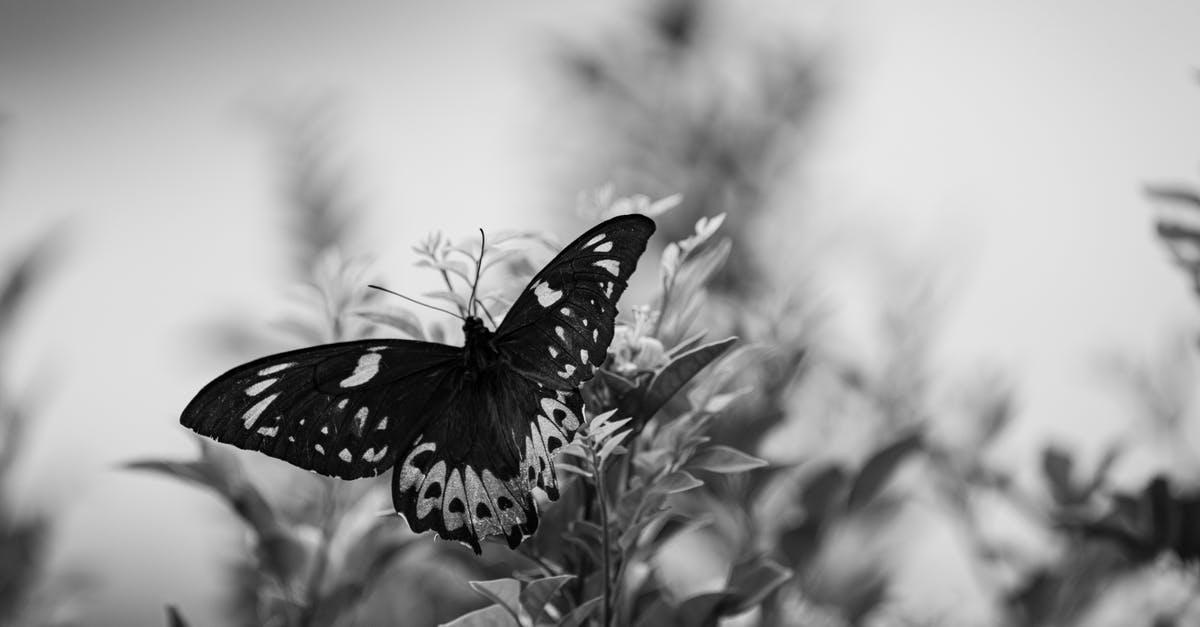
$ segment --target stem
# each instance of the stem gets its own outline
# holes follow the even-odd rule
[[[606,497],[602,462],[593,451],[593,464],[597,481],[597,498],[600,508],[599,512],[601,521],[603,595],[602,606],[602,627],[608,627],[611,623],[611,610],[612,584],[610,574],[610,560],[608,506]]]
[[[306,585],[304,603],[297,625],[301,627],[310,627],[316,617],[320,589],[329,561],[329,549],[332,539],[335,525],[333,511],[335,507],[332,481],[324,481],[325,491],[325,509],[322,522],[320,540],[314,555],[315,562]]]

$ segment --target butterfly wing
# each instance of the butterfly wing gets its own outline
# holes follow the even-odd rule
[[[449,373],[462,361],[462,349],[440,344],[403,340],[366,340],[323,345],[268,356],[230,370],[204,387],[182,412],[181,424],[201,434],[245,449],[259,451],[311,471],[347,479],[377,475],[392,466],[405,445],[415,439],[428,420],[430,412],[446,394]]]
[[[555,389],[572,390],[593,376],[594,370],[604,362],[614,333],[616,306],[655,228],[654,220],[637,214],[614,217],[592,228],[566,247],[536,275],[515,302],[496,332],[496,346],[506,355],[514,369],[529,379]]]
[[[535,385],[509,369],[493,369],[477,375],[477,380],[452,383],[451,387],[461,391],[439,409],[392,475],[394,509],[403,514],[414,531],[434,530],[443,538],[463,542],[479,554],[481,538],[491,535],[504,535],[512,549],[538,528],[538,514],[531,491],[536,487],[542,489],[553,500],[559,496],[551,458],[557,449],[568,443],[581,422],[582,400],[577,391],[565,392]],[[467,376],[459,369],[452,377]]]
[[[513,549],[537,528],[538,515],[531,491],[538,487],[553,501],[559,496],[553,462],[556,451],[571,441],[583,418],[583,403],[578,388],[604,360],[614,332],[616,305],[656,225],[650,219],[637,215],[614,218],[596,226],[572,242],[532,279],[496,331],[494,344],[501,355],[500,366],[469,375],[463,370],[455,370],[448,386],[457,392],[438,412],[393,473],[393,499],[396,510],[404,515],[414,531],[435,530],[442,538],[459,540],[479,553],[481,537],[504,534]]]

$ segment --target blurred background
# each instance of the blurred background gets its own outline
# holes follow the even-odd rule
[[[465,242],[476,229],[545,231],[564,243],[587,225],[578,200],[609,184],[615,196],[683,197],[666,215],[623,307],[650,301],[662,247],[689,234],[698,218],[724,213],[729,258],[706,284],[705,325],[774,351],[740,369],[753,391],[713,425],[712,437],[771,462],[760,501],[742,508],[765,531],[754,543],[795,573],[771,601],[733,623],[819,625],[1200,624],[1193,490],[1200,488],[1194,403],[1197,305],[1187,250],[1200,180],[1200,6],[1190,3],[755,2],[664,0],[583,5],[543,1],[167,3],[144,0],[0,2],[0,455],[0,624],[160,625],[172,603],[195,625],[256,624],[247,591],[247,527],[217,498],[186,483],[125,467],[130,461],[194,459],[198,443],[177,421],[186,401],[217,373],[254,356],[333,338],[291,319],[308,294],[297,285],[356,274],[347,289],[378,280],[411,296],[440,288],[436,273],[415,269],[413,247],[434,230]],[[916,429],[921,453],[907,454],[876,512],[816,520],[821,507],[789,508],[832,468],[857,468]],[[679,538],[654,564],[676,598],[722,582],[671,557],[720,544],[697,533]],[[463,566],[435,581],[441,609],[423,615],[431,624],[480,606],[464,582],[484,577],[462,556]],[[238,455],[269,500],[292,496],[296,479],[283,464]],[[1151,623],[1146,608],[1167,608],[1176,622]]]

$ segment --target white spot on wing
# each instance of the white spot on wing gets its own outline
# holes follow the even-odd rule
[[[548,348],[549,353],[553,359],[557,357],[559,353],[557,349],[556,348],[552,346]]]
[[[580,358],[583,363],[589,363],[589,352],[585,349],[581,349],[580,354]]]
[[[337,407],[340,410],[345,409],[345,408],[348,403],[348,398],[344,398],[338,402]]]
[[[278,397],[280,393],[275,393],[259,401],[245,412],[242,417],[246,430],[252,428],[256,422],[272,401]]]
[[[384,415],[380,420],[376,427],[376,430],[385,430],[387,427],[388,417]]]
[[[357,411],[354,417],[355,433],[361,436],[369,412],[368,408],[364,406]]]
[[[560,339],[561,340],[565,341],[565,333],[564,328],[560,326],[555,326],[555,332]]]
[[[352,458],[352,454],[347,448],[343,448],[339,453],[339,457],[342,461],[347,463],[351,462]]]
[[[323,425],[320,430],[321,433],[326,435],[329,433],[329,429],[328,425]]]
[[[325,451],[324,447],[320,444],[315,444],[314,446],[314,450],[318,453],[324,455]]]
[[[422,476],[421,472],[413,465],[412,460],[419,454],[425,451],[435,451],[436,445],[431,442],[426,442],[414,447],[409,453],[401,466],[398,484],[398,491],[403,492],[417,486]],[[386,451],[387,447],[385,445],[382,450],[377,454],[381,457]],[[368,450],[364,455],[364,459],[373,452],[373,448]],[[378,461],[376,460],[366,460],[369,461]],[[431,470],[431,477],[433,473]]]
[[[257,430],[257,433],[266,437],[272,437],[276,436],[279,430],[279,426],[275,426],[273,427],[262,427]]]
[[[563,371],[557,373],[559,376],[565,379],[571,377],[576,369],[574,365],[566,364]]]
[[[584,244],[585,247],[590,246],[597,243],[603,241],[607,235],[605,233],[601,233],[594,237]]]
[[[562,298],[562,292],[551,288],[546,282],[542,281],[535,285],[533,289],[539,304],[544,307],[548,307]]]
[[[592,334],[593,340],[594,342],[598,342],[598,329],[593,329]]]
[[[434,483],[443,484],[445,479],[446,463],[444,460],[436,463],[420,485],[422,491],[426,490],[425,485],[431,485]],[[435,505],[441,501],[441,495],[436,497],[422,498],[417,505],[417,518],[423,518],[429,514]],[[414,455],[410,452],[409,460]],[[406,470],[412,467],[406,465]],[[414,450],[414,454],[419,448]],[[444,488],[444,484],[439,486]],[[412,471],[416,472],[415,467]]]
[[[618,261],[610,259],[604,259],[593,263],[593,265],[600,267],[606,270],[614,276],[619,276],[620,270],[620,265]]]
[[[443,521],[447,530],[453,530],[466,525],[466,520],[463,514],[467,512],[450,512],[449,506],[456,498],[461,501],[465,511],[468,501],[459,469],[454,469],[451,474],[446,484],[442,511]]]
[[[266,379],[252,385],[245,390],[245,394],[249,396],[255,396],[262,392],[275,383],[279,379],[273,378]]]
[[[605,242],[597,246],[593,250],[597,252],[603,253],[612,251],[613,245],[610,240],[609,242]]]
[[[256,373],[260,376],[268,376],[294,366],[296,362],[288,362],[290,363],[279,364],[262,369]]]
[[[569,307],[564,307],[560,309],[560,313],[565,316],[569,316],[571,315],[571,311]]]
[[[612,295],[614,284],[611,282],[607,282],[605,286],[605,295],[611,299]]]
[[[555,410],[560,410],[566,414],[561,421],[561,426],[573,432],[580,427],[580,422],[577,415],[568,406],[561,402],[553,399],[543,398],[540,402],[543,411],[547,417],[553,418]]]
[[[377,353],[368,353],[359,357],[353,373],[338,384],[342,387],[350,387],[363,384],[371,380],[378,372],[381,359],[381,355]]]
[[[365,461],[369,463],[375,463],[382,459],[386,454],[388,448],[385,444],[377,453],[373,447],[369,448],[363,453],[362,458]]]

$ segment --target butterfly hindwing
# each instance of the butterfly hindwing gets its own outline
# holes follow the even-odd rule
[[[223,374],[200,391],[183,412],[181,423],[201,434],[246,449],[259,451],[309,470],[346,479],[377,475],[393,465],[402,445],[415,438],[451,364],[462,358],[460,349],[439,344],[401,340],[367,340],[324,345],[278,354],[245,364]]]
[[[428,425],[405,458],[398,460],[393,476],[393,499],[396,511],[403,514],[414,531],[434,530],[442,537],[463,542],[479,553],[481,540],[488,535],[503,535],[514,548],[537,528],[538,516],[532,490],[538,487],[553,500],[559,497],[552,459],[556,451],[570,441],[581,423],[583,407],[581,395],[537,385],[507,369],[483,374],[470,386],[461,386],[462,393],[441,407],[440,412]],[[464,376],[460,370],[451,376]]]
[[[515,302],[496,332],[496,345],[508,356],[513,368],[532,380],[560,389],[573,389],[592,377],[595,369],[603,363],[614,333],[616,306],[655,228],[653,220],[641,215],[626,215],[607,220],[586,232],[566,247],[536,275]]]

